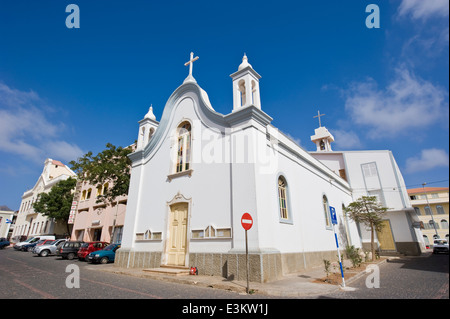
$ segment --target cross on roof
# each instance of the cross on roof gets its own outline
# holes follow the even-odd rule
[[[321,127],[321,121],[320,117],[326,115],[324,114],[320,114],[320,111],[318,111],[318,115],[313,117],[314,118],[318,118],[319,120],[319,127]]]
[[[194,58],[194,54],[192,51],[190,54],[190,60],[184,64],[185,66],[189,65],[189,76],[187,77],[192,77],[193,63],[194,62],[200,58],[198,56]]]

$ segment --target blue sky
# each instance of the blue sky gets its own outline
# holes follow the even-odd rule
[[[23,192],[33,187],[42,171],[45,158],[52,158],[67,163],[89,151],[96,153],[104,149],[107,142],[126,147],[137,139],[139,122],[152,104],[158,120],[168,98],[187,76],[189,70],[184,65],[191,51],[201,58],[194,64],[194,76],[200,86],[206,91],[215,110],[226,115],[232,111],[232,90],[230,74],[236,71],[245,51],[254,69],[262,76],[260,83],[262,109],[274,119],[272,123],[299,143],[306,150],[316,150],[310,139],[319,123],[314,117],[319,109],[325,115],[321,121],[335,137],[334,150],[391,149],[409,187],[420,187],[424,181],[431,186],[448,186],[449,168],[449,64],[449,8],[446,0],[422,0],[264,1],[120,1],[86,0],[2,1],[0,5],[0,204],[18,210]],[[370,4],[378,4],[380,11],[380,29],[367,29],[365,8]],[[80,29],[66,28],[66,5],[76,3],[80,10]]]

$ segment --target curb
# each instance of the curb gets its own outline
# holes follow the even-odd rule
[[[378,266],[388,262],[389,259],[392,259],[390,258],[385,258],[387,259],[377,262],[368,264],[366,267],[366,270],[362,271],[354,276],[350,278],[346,281],[346,285],[347,283],[349,284],[364,276],[367,272],[367,267],[370,265],[374,265]]]
[[[139,270],[117,268],[113,266],[108,268],[102,268],[101,270],[117,274],[162,281],[181,284],[193,285],[198,287],[218,289],[222,290],[235,292],[241,294],[246,294],[246,287],[245,282],[239,282],[227,281],[222,278],[214,278],[214,276],[190,276],[185,278],[177,276],[158,274],[153,274]],[[274,287],[269,283],[255,283],[252,288],[255,294],[266,296],[292,298],[311,297],[318,296],[335,292],[339,290],[344,291],[353,291],[356,289],[346,285],[355,282],[366,274],[366,270],[363,270],[345,281],[346,287],[339,285],[334,285],[309,282],[304,283],[305,288],[291,289],[284,289],[282,285]],[[368,264],[366,267],[370,265],[380,265],[385,263],[394,258],[389,257],[381,261]],[[95,269],[95,266],[90,269]]]

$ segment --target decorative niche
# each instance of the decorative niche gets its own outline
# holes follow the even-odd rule
[[[162,232],[153,232],[149,229],[144,232],[140,233],[136,233],[136,241],[158,241],[162,240]]]
[[[198,240],[205,239],[228,239],[232,238],[231,228],[217,228],[212,225],[208,225],[205,229],[194,229],[191,231],[192,235],[191,238],[194,239]]]

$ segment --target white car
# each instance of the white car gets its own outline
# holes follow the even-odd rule
[[[13,246],[15,250],[22,250],[22,245],[35,243],[36,242],[40,240],[55,240],[55,236],[39,236],[41,235],[33,237],[27,239],[27,240],[18,243]]]
[[[55,255],[58,248],[68,240],[64,239],[58,239],[56,240],[55,240],[49,244],[37,246],[35,246],[32,252],[42,257],[45,257],[51,255]]]
[[[433,254],[436,254],[441,252],[449,254],[449,244],[447,239],[435,239],[434,241],[433,250]]]

